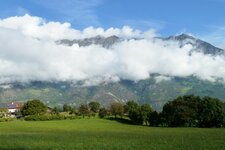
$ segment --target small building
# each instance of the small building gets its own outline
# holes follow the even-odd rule
[[[11,102],[9,103],[0,103],[0,110],[3,109],[7,109],[9,114],[13,117],[14,116],[15,118],[15,113],[20,110],[23,106],[23,104],[21,103],[15,102]]]

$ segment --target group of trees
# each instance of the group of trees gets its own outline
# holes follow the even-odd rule
[[[101,107],[100,103],[96,102],[91,102],[87,104],[82,104],[78,107],[73,107],[67,104],[64,104],[61,110],[56,107],[49,112],[58,115],[62,112],[69,112],[67,113],[83,117],[88,116],[88,117],[97,115],[102,118],[106,117],[123,118],[121,117],[128,118],[134,124],[156,126],[183,127],[225,127],[225,104],[218,99],[209,97],[202,97],[191,95],[188,96],[182,96],[178,97],[172,101],[167,102],[163,107],[162,112],[158,112],[153,110],[149,104],[143,104],[141,105],[134,101],[129,101],[125,104],[118,102],[114,102],[108,107]],[[37,115],[47,114],[48,107],[39,100],[33,100],[25,103],[21,111],[22,116]]]
[[[135,102],[131,101],[127,102],[125,106],[125,111],[132,122],[139,124],[144,124],[152,126],[158,126],[181,127],[225,127],[225,103],[224,103],[218,99],[210,97],[202,97],[191,95],[186,96],[182,96],[178,97],[172,101],[167,102],[163,107],[162,112],[153,111],[151,107],[147,104],[139,105]]]
[[[153,112],[153,110],[149,104],[146,104],[140,105],[137,103],[133,101],[128,101],[124,107],[125,109],[125,113],[130,119],[133,123],[143,125],[141,124],[149,125],[150,123],[148,117],[149,119],[149,115]]]
[[[109,111],[111,115],[118,116],[126,116],[135,124],[144,125],[157,126],[180,127],[225,127],[225,103],[216,98],[208,97],[202,97],[191,95],[183,96],[178,97],[172,101],[167,102],[163,107],[162,112],[158,112],[153,110],[150,105],[146,104],[139,105],[138,103],[133,101],[128,101],[124,106],[120,103],[113,103],[110,107]]]
[[[67,104],[64,104],[63,106],[63,110],[61,111],[65,112],[69,112],[70,114],[74,114],[78,115],[83,116],[83,118],[86,116],[90,117],[91,116],[95,116],[98,112],[99,114],[100,107],[100,103],[96,102],[91,102],[87,104],[82,104],[77,108],[78,107],[73,107]],[[56,109],[55,107],[54,109]]]
[[[62,108],[57,107],[51,108],[49,107],[39,100],[30,100],[32,101],[27,101],[24,105],[20,112],[21,112],[22,116],[39,115],[43,115],[48,113],[51,114],[59,115],[62,112],[66,112],[69,114],[74,114],[79,115],[84,117],[87,116],[96,115],[101,110],[100,107],[100,103],[96,102],[91,102],[88,104],[82,104],[78,107],[79,108],[75,107],[70,106],[72,105],[64,104]]]
[[[163,108],[163,110],[161,114],[159,114],[164,121],[168,126],[172,126],[174,127],[178,126],[197,127],[221,127],[225,126],[225,104],[218,99],[209,97],[204,97],[202,98],[198,96],[190,95],[189,96],[185,96],[179,97],[172,101],[165,104]]]

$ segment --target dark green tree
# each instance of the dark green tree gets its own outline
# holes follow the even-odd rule
[[[224,104],[218,99],[209,97],[205,97],[201,98],[197,96],[191,95],[187,95],[189,96],[185,96],[179,97],[172,101],[167,103],[164,105],[162,114],[168,126],[177,126],[198,127],[220,127],[224,126],[225,118],[225,113]]]
[[[90,102],[89,105],[90,110],[95,113],[98,113],[100,108],[100,103],[96,102]]]
[[[163,107],[163,111],[162,113],[166,120],[167,125],[170,126],[176,127],[177,126],[190,126],[195,127],[193,126],[198,126],[198,112],[201,100],[200,96],[188,95],[186,96],[182,96],[178,97],[174,100],[166,103]]]
[[[24,116],[32,115],[36,115],[45,114],[47,111],[47,106],[44,104],[39,100],[32,100],[30,101],[26,101],[28,102],[24,103],[24,105],[21,110],[21,114]]]
[[[138,103],[134,101],[129,101],[125,104],[127,105],[124,105],[124,112],[128,114],[129,116],[129,112],[136,111],[139,107]]]
[[[148,104],[145,104],[141,105],[141,116],[142,122],[146,125],[148,125],[148,117],[149,115],[152,111],[152,109],[150,105]]]
[[[139,104],[133,101],[128,101],[124,107],[125,111],[130,119],[134,124],[141,124],[143,123],[141,115],[141,107],[138,105]]]
[[[148,121],[150,126],[156,126],[154,127],[159,126],[160,122],[160,114],[156,111],[154,111],[148,114]]]
[[[199,126],[202,127],[223,127],[225,123],[225,112],[224,105],[219,99],[208,97],[204,97],[202,101],[201,102],[201,106],[199,110]]]
[[[140,107],[136,110],[130,111],[129,113],[129,117],[134,124],[144,125],[143,124],[143,120],[141,112],[141,108]]]

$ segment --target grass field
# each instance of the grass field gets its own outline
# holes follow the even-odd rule
[[[138,126],[126,124],[122,124],[116,121],[101,119],[78,119],[76,120],[52,121],[33,122],[23,121],[4,122],[0,122],[0,149],[9,150],[27,150],[25,149],[34,150],[67,150],[80,149],[78,150],[86,149],[95,150],[93,149],[102,150],[111,150],[109,149],[117,150],[128,149],[141,150],[147,149],[152,150],[160,149],[167,150],[169,149],[174,150],[189,150],[193,149],[198,150],[225,150],[225,129],[211,129],[189,128],[155,128],[143,126]]]

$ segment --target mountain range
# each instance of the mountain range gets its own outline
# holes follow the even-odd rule
[[[184,77],[179,77],[173,76],[165,77],[158,74],[151,74],[151,77],[147,79],[138,81],[125,80],[121,79],[120,81],[108,83],[103,81],[100,85],[84,86],[82,81],[80,81],[75,84],[69,81],[59,82],[47,82],[35,81],[27,83],[18,83],[4,84],[0,85],[0,102],[13,101],[19,101],[24,102],[30,99],[41,99],[47,104],[51,106],[63,105],[65,103],[74,105],[78,105],[81,103],[86,103],[92,101],[98,101],[103,105],[107,105],[115,101],[125,102],[129,100],[133,100],[142,103],[149,103],[157,110],[161,110],[163,105],[168,101],[171,100],[180,95],[193,94],[203,96],[210,96],[225,100],[225,86],[224,82],[217,81],[213,82],[200,79],[194,76]],[[208,55],[216,56],[225,54],[224,50],[216,47],[206,42],[189,35],[183,34],[176,36],[172,36],[160,39],[167,41],[170,40],[177,41],[182,48],[185,44],[190,44],[194,47],[190,53],[190,55],[195,51]],[[76,44],[81,47],[89,46],[93,44],[101,46],[107,49],[111,48],[115,44],[124,40],[125,39],[114,36],[104,37],[100,36],[88,38],[80,40],[75,39],[73,40],[64,39],[55,42],[58,44],[69,46]],[[142,40],[141,39],[132,39],[135,40]]]

